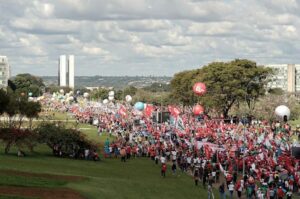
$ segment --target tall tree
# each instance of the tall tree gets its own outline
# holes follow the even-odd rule
[[[26,73],[27,74],[19,74],[13,79],[12,79],[10,84],[9,85],[13,91],[15,91],[18,93],[25,93],[26,95],[31,92],[33,97],[36,97],[42,94],[43,89],[45,86],[42,79],[39,77],[34,76]]]
[[[2,89],[0,89],[0,115],[2,115],[4,113],[9,102],[9,99],[6,92]]]
[[[123,95],[124,99],[126,96],[127,95],[134,96],[136,94],[137,90],[137,88],[133,86],[131,86],[124,88],[123,93]]]
[[[184,105],[191,105],[197,102],[197,98],[194,94],[192,90],[192,84],[196,77],[199,76],[200,69],[196,70],[185,71],[175,74],[174,78],[171,81],[171,95],[170,97],[177,100],[179,102],[177,103],[181,103]]]
[[[20,110],[20,117],[19,115],[20,119],[22,114],[23,115],[26,116],[29,120],[29,127],[31,130],[32,126],[32,121],[33,119],[38,117],[38,116],[41,111],[41,104],[39,102],[27,101],[23,101],[19,108]],[[21,122],[20,123],[21,125]]]
[[[176,98],[185,105],[191,105],[198,101],[204,105],[206,109],[213,109],[222,114],[226,117],[230,109],[234,104],[245,100],[250,108],[251,103],[256,101],[258,97],[264,95],[268,75],[272,72],[269,68],[257,66],[256,63],[248,60],[240,60],[238,59],[230,62],[214,62],[197,70],[187,71],[176,74],[171,82],[172,90],[172,96]],[[200,81],[205,83],[207,87],[207,93],[201,97],[196,97],[193,93],[192,88],[193,84]]]

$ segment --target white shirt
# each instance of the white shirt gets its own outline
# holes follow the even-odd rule
[[[234,191],[234,186],[231,182],[231,185],[230,183],[228,187],[229,191]]]
[[[166,158],[162,156],[160,159],[160,160],[163,165],[166,161]]]
[[[214,170],[212,173],[213,178],[214,177],[216,176],[216,172]]]
[[[89,150],[87,148],[85,151],[85,156],[86,158],[89,154]]]
[[[190,164],[191,164],[191,157],[187,157],[187,163]]]

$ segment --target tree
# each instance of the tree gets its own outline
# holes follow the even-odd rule
[[[2,89],[0,91],[0,115],[2,115],[4,113],[9,102],[9,99],[6,92]]]
[[[19,100],[20,102],[21,97],[16,95],[17,94],[13,93],[8,96],[8,100],[9,100],[7,105],[5,109],[5,111],[8,116],[9,121],[7,122],[9,122],[9,126],[10,128],[12,127],[14,122],[13,118],[19,113],[19,104],[20,106]]]
[[[109,90],[104,88],[100,88],[96,90],[93,90],[90,95],[92,97],[90,98],[96,99],[100,99],[102,100],[108,98],[108,94]]]
[[[170,84],[160,83],[156,82],[154,83],[149,86],[143,88],[144,90],[152,92],[169,92],[171,88],[170,89]]]
[[[115,91],[115,92],[114,96],[115,100],[124,100],[125,96],[124,98],[123,95],[124,97],[123,92],[122,90],[119,90]]]
[[[283,95],[284,93],[284,91],[280,88],[270,88],[268,91],[269,94],[279,95]]]
[[[165,105],[173,103],[173,101],[170,101],[170,93],[166,92],[152,92],[146,91],[142,89],[138,89],[136,93],[133,97],[133,103],[138,102],[138,101],[143,102],[148,104],[152,104],[158,106],[163,105],[161,104]]]
[[[192,89],[192,82],[199,74],[200,70],[198,69],[196,70],[185,71],[175,74],[174,78],[171,81],[171,98],[175,99],[179,102],[177,103],[181,103],[185,106],[188,105],[192,105],[197,102],[198,99],[197,98],[193,92]]]
[[[135,95],[138,89],[137,88],[133,86],[129,86],[129,87],[124,88],[123,93],[123,95],[124,99],[127,95],[134,96]]]
[[[10,84],[9,85],[12,90],[18,93],[25,93],[26,95],[30,92],[31,92],[33,97],[36,97],[42,94],[43,89],[45,86],[42,79],[39,77],[34,76],[26,73],[27,74],[21,74],[17,75],[14,79],[12,79]]]
[[[290,96],[286,95],[268,94],[267,95],[260,98],[257,102],[259,106],[255,107],[255,108],[252,113],[255,118],[262,119],[266,119],[270,121],[274,121],[276,119],[275,110],[277,106],[282,105],[286,105],[290,110],[291,111],[290,120],[298,119],[300,115],[300,106],[295,96],[291,95]]]
[[[20,105],[20,119],[22,114],[23,115],[26,116],[29,120],[29,127],[31,130],[32,126],[32,121],[33,119],[38,117],[40,112],[41,112],[41,104],[38,102],[28,101],[26,101],[21,104],[23,105]]]
[[[67,129],[63,124],[55,123],[41,123],[35,130],[38,136],[38,141],[41,143],[47,144],[53,150],[56,146],[57,147],[61,150],[63,154],[68,156],[74,152],[83,151],[85,150],[83,149],[88,149],[95,150],[97,147],[93,142],[89,141],[86,137],[86,135],[79,131],[74,129]]]
[[[235,103],[246,101],[249,107],[253,103],[259,98],[257,97],[264,95],[265,91],[265,86],[267,82],[267,77],[272,71],[268,68],[257,66],[256,63],[248,60],[240,60],[239,59],[229,62],[214,62],[196,70],[182,72],[175,75],[171,82],[172,92],[172,97],[176,98],[185,105],[191,105],[197,102],[199,102],[205,106],[206,110],[214,110],[223,114],[226,118],[230,109]],[[204,96],[196,97],[192,90],[192,85],[197,82],[204,82],[207,88],[207,92]]]
[[[33,149],[36,144],[37,138],[36,134],[31,131],[27,129],[6,128],[1,128],[0,131],[0,139],[5,145],[5,154],[7,154],[12,146],[15,145],[19,148],[21,148],[25,145],[26,146],[31,150],[29,151],[33,151]]]
[[[45,92],[47,92],[51,94],[55,93],[60,92],[61,89],[65,90],[64,91],[64,93],[68,93],[73,90],[72,89],[72,88],[66,86],[62,86],[62,87],[52,84],[50,85],[45,88]]]

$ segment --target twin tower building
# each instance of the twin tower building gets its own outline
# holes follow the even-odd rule
[[[58,85],[61,87],[69,87],[74,89],[74,66],[75,68],[74,59],[74,55],[62,55],[59,57],[58,74]]]

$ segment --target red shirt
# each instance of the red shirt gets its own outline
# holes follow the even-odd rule
[[[282,189],[280,187],[278,190],[278,197],[284,197],[284,193]]]
[[[162,171],[164,171],[165,172],[167,168],[165,164],[163,164],[162,167]]]

